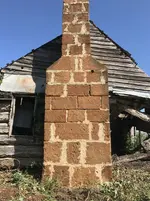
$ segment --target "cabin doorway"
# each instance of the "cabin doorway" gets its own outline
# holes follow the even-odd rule
[[[33,120],[34,112],[35,98],[33,97],[16,97],[15,108],[15,113],[13,126],[13,130],[12,134],[15,135],[33,135]]]

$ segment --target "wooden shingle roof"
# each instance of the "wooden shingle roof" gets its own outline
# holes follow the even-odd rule
[[[100,61],[105,64],[108,68],[108,72],[109,76],[108,78],[109,84],[109,88],[114,91],[117,90],[135,91],[140,92],[145,92],[150,93],[150,78],[143,70],[139,68],[137,64],[131,56],[132,55],[122,48],[117,44],[108,36],[101,30],[98,28],[92,23],[91,24],[91,44],[92,54],[94,58]]]
[[[138,66],[134,60],[128,52],[122,48],[101,30],[98,28],[91,21],[90,25],[91,39],[91,46],[92,56],[99,61],[103,63],[107,66],[108,70],[108,74],[109,90],[110,91],[119,95],[129,95],[142,96],[150,99],[150,77],[142,70]],[[30,75],[37,77],[41,77],[44,78],[46,69],[54,62],[61,57],[61,35],[53,40],[32,51],[26,55],[13,62],[2,69],[3,74]]]

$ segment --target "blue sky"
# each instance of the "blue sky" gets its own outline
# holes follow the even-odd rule
[[[62,0],[0,0],[0,67],[6,66],[4,65],[22,56],[32,50],[47,42],[52,39],[58,35],[60,35],[62,30],[61,26],[62,20]],[[146,73],[150,75],[150,70],[149,66],[150,60],[150,0],[90,0],[90,19],[93,20],[96,25],[104,31],[114,40],[121,46],[131,53],[139,65]]]

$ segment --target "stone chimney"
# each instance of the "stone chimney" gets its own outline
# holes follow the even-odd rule
[[[96,185],[96,183],[102,183],[111,180],[111,160],[110,137],[109,112],[109,104],[107,78],[107,68],[91,57],[90,46],[90,35],[89,12],[89,0],[64,0],[63,11],[63,26],[62,49],[62,56],[59,60],[49,67],[46,73],[46,78],[47,82],[46,86],[45,109],[44,154],[44,162],[43,177],[56,178],[62,186],[74,188],[79,187]]]

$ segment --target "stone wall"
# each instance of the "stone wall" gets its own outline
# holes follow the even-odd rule
[[[91,57],[90,48],[89,12],[89,0],[64,0],[63,13],[63,28],[62,51],[62,57],[58,61],[48,68],[47,73],[47,80],[45,104],[45,122],[44,145],[44,164],[43,177],[57,178],[63,186],[70,187],[75,187],[95,185],[98,182],[110,181],[111,177],[111,159],[109,113],[109,105],[107,79],[107,71],[106,67],[95,60]]]

